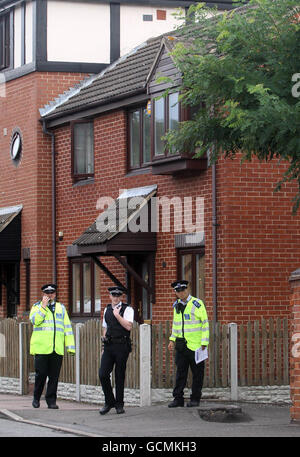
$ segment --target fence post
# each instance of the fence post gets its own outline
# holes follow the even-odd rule
[[[238,369],[237,346],[238,340],[237,323],[229,323],[230,349],[230,374],[231,396],[231,401],[238,401]]]
[[[81,398],[80,374],[80,330],[83,325],[82,323],[78,323],[75,327],[75,346],[76,350],[75,355],[75,373],[76,393],[76,401],[80,402]]]
[[[139,326],[140,332],[140,406],[151,406],[151,326],[147,324],[143,324]]]
[[[19,389],[20,395],[24,395],[27,391],[27,385],[28,379],[24,379],[28,375],[27,370],[25,366],[25,362],[27,361],[27,357],[25,357],[25,350],[27,350],[27,348],[25,342],[24,333],[23,329],[26,324],[25,322],[20,322],[18,328],[19,326]]]

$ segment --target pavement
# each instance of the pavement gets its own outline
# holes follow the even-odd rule
[[[148,447],[152,442],[144,437],[154,437],[162,444],[166,439],[170,443],[179,443],[176,451],[180,451],[180,444],[184,438],[192,446],[197,446],[203,437],[300,437],[300,424],[290,421],[289,405],[284,406],[238,402],[201,401],[200,406],[192,408],[182,407],[170,409],[166,403],[161,403],[146,407],[125,406],[125,414],[116,414],[115,408],[104,416],[99,415],[99,405],[63,400],[58,400],[59,410],[49,410],[42,397],[40,409],[33,409],[32,404],[32,396],[22,396],[10,394],[0,394],[0,417],[17,422],[40,426],[40,436],[44,436],[42,431],[49,429],[65,432],[67,434],[80,437],[99,438],[103,450],[109,452],[119,451],[119,448],[111,449],[115,442],[120,444],[120,438],[124,442],[138,444],[140,438],[144,438],[143,451],[153,452]],[[135,450],[126,449],[130,454],[134,454]],[[111,447],[103,449],[106,445]],[[190,447],[190,451],[196,451]]]

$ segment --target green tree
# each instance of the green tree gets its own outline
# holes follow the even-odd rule
[[[287,161],[289,167],[275,189],[279,190],[283,182],[297,180],[298,190],[294,203],[294,212],[300,204],[300,13],[299,0],[252,0],[247,4],[223,15],[216,11],[208,10],[201,4],[189,9],[189,20],[179,28],[177,42],[172,53],[178,67],[183,75],[181,102],[194,108],[196,113],[192,120],[182,123],[178,132],[170,132],[167,136],[168,146],[183,150],[198,150],[197,156],[203,154],[208,150],[213,151],[212,160],[216,160],[220,153],[230,158],[241,152],[242,160],[250,160],[255,155],[261,162],[276,159]]]

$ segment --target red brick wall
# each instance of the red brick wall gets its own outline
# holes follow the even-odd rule
[[[300,342],[299,344],[300,338],[300,275],[298,270],[298,274],[291,278],[291,292],[290,301],[292,320],[292,345],[290,355],[290,379],[291,399],[293,404],[290,410],[291,419],[295,421],[300,421]]]
[[[275,186],[282,176],[286,168],[275,161],[269,163],[260,163],[256,160],[242,164],[237,160],[222,160],[218,169],[218,220],[219,224],[218,233],[218,297],[220,312],[220,318],[225,321],[244,322],[261,318],[289,316],[289,290],[288,279],[291,271],[297,267],[300,251],[300,239],[299,220],[300,214],[292,216],[292,199],[296,190],[295,185],[285,185],[280,192],[274,193]]]
[[[41,284],[52,279],[51,228],[51,144],[50,139],[43,134],[40,119],[39,109],[80,80],[84,78],[84,74],[56,73],[33,73],[6,83],[6,96],[0,99],[0,143],[1,157],[0,180],[1,184],[0,195],[0,207],[23,204],[22,219],[22,247],[29,247],[31,251],[31,303],[40,297],[40,290]],[[18,127],[22,130],[23,142],[23,149],[21,162],[17,168],[12,163],[9,153],[11,135],[14,127]],[[20,306],[17,310],[20,317],[25,309],[25,265],[22,259],[20,265]],[[6,317],[6,305],[0,308],[0,317]],[[3,133],[3,129],[7,129],[7,137]]]
[[[209,195],[209,182],[210,171],[197,178],[175,178],[163,176],[154,176],[150,173],[141,175],[127,176],[126,163],[126,118],[125,113],[120,111],[104,115],[95,120],[95,183],[82,186],[73,187],[71,177],[70,132],[69,126],[61,128],[56,131],[56,141],[58,153],[57,160],[57,180],[58,184],[57,201],[57,220],[58,230],[64,231],[64,240],[58,244],[58,280],[63,299],[66,304],[68,300],[67,280],[68,276],[68,265],[66,257],[66,247],[70,244],[95,220],[99,213],[96,207],[97,200],[102,196],[118,197],[120,189],[156,184],[158,185],[158,196],[166,195],[171,198],[175,196],[183,197],[188,195],[196,197],[202,195],[206,197],[206,205],[208,212],[208,225],[210,220],[209,211],[211,205]],[[153,309],[153,321],[160,321],[171,317],[171,309],[170,305],[174,300],[174,294],[169,284],[176,278],[176,253],[174,247],[174,230],[170,233],[158,233],[157,240],[158,246],[156,258],[156,303]],[[106,287],[112,283],[102,275],[102,303],[106,303],[108,297]],[[117,265],[121,280],[125,280],[123,267]],[[208,292],[210,289],[210,274],[207,278]],[[162,267],[162,262],[166,261],[166,268]],[[173,228],[173,216],[172,214],[171,229]],[[210,236],[208,232],[207,238],[209,243]]]
[[[271,316],[289,316],[289,293],[287,280],[290,271],[296,267],[300,252],[299,233],[299,215],[292,217],[292,197],[295,190],[293,185],[285,186],[281,192],[274,194],[274,187],[285,168],[276,163],[262,164],[255,161],[241,165],[239,159],[222,161],[217,164],[218,251],[218,316],[221,321],[245,322]],[[64,232],[64,238],[58,247],[58,280],[63,301],[68,303],[68,264],[65,250],[97,217],[96,201],[101,196],[118,197],[119,189],[158,184],[158,196],[183,196],[205,197],[206,289],[206,303],[210,319],[212,316],[212,262],[211,169],[195,177],[154,176],[150,174],[126,175],[126,117],[123,111],[103,115],[95,120],[95,183],[73,187],[71,178],[70,129],[68,125],[56,130],[58,195],[57,200],[57,229]],[[157,233],[156,274],[156,302],[153,308],[153,321],[157,322],[171,317],[171,304],[175,298],[169,284],[177,277],[177,264],[172,216],[171,233]],[[112,283],[102,277],[102,304],[107,298],[106,285]],[[122,275],[122,267],[118,266],[117,273]],[[167,268],[161,267],[164,260]]]

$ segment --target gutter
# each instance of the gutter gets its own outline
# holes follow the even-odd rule
[[[213,307],[213,319],[214,325],[218,320],[218,312],[217,289],[217,229],[218,225],[217,220],[217,209],[216,186],[216,165],[214,162],[212,165],[212,263],[213,275],[212,279]]]
[[[57,282],[57,268],[56,245],[56,181],[55,158],[55,134],[47,129],[46,125],[46,121],[43,121],[43,133],[51,137],[51,153],[52,157],[51,170],[51,177],[52,181],[51,185],[52,189],[52,217],[51,215],[52,221],[52,254],[53,258],[52,263],[52,280],[55,285]]]

